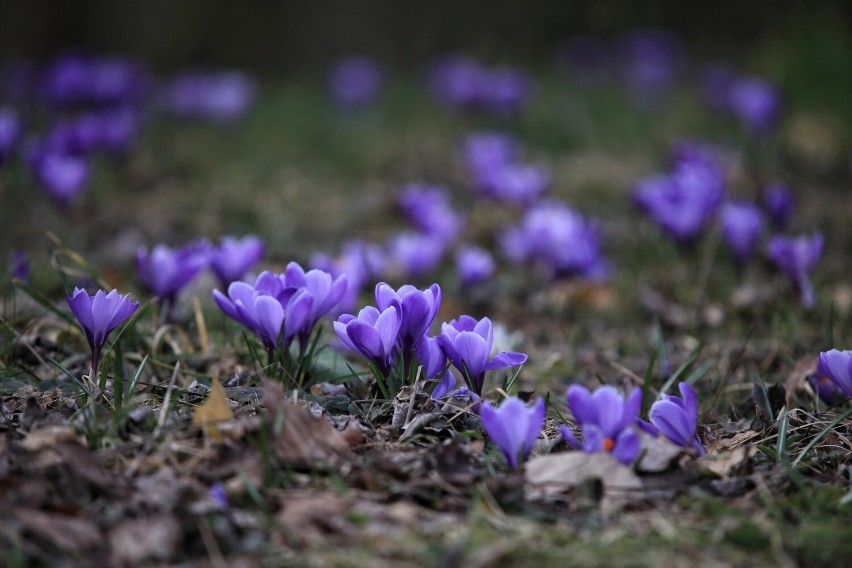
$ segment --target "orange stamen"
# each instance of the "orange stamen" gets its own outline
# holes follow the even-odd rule
[[[615,445],[615,441],[613,439],[609,438],[605,438],[603,441],[603,446],[606,452],[611,452]]]

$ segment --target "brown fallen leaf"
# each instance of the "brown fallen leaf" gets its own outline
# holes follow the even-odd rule
[[[192,421],[194,425],[201,427],[209,439],[216,442],[220,442],[224,440],[222,433],[218,427],[218,423],[232,420],[234,417],[224,389],[222,385],[218,379],[214,378],[212,381],[211,390],[206,401],[195,409]]]
[[[95,549],[102,545],[103,541],[100,531],[93,523],[85,519],[57,513],[49,513],[37,510],[25,508],[17,508],[12,510],[12,516],[27,530],[48,541],[58,549],[68,553],[78,553]]]
[[[811,394],[812,390],[807,384],[807,377],[815,372],[818,364],[818,356],[815,354],[809,354],[800,359],[795,365],[788,375],[785,383],[788,407],[796,406],[794,398],[797,392],[807,391]]]
[[[737,446],[734,450],[715,454],[710,454],[700,457],[698,462],[702,469],[715,475],[720,478],[725,479],[733,477],[740,477],[750,473],[751,459],[756,454],[756,447],[749,444]]]
[[[759,432],[750,429],[745,431],[739,432],[732,436],[727,438],[718,438],[714,440],[709,444],[707,449],[710,454],[723,453],[735,449],[752,440],[761,436]]]
[[[606,453],[563,452],[534,458],[527,463],[525,469],[526,497],[531,500],[552,500],[578,487],[588,480],[599,479],[603,487],[603,495],[600,505],[603,513],[611,513],[621,509],[629,504],[643,501],[644,497],[642,481],[634,472]]]
[[[166,561],[173,557],[183,537],[180,524],[174,516],[169,514],[165,514],[147,518],[125,520],[112,529],[109,536],[113,557],[121,563],[135,565],[145,560]]]
[[[685,449],[672,443],[668,440],[662,437],[656,436],[652,436],[640,430],[639,434],[642,441],[643,453],[637,465],[637,471],[644,473],[660,473],[669,469],[673,464],[677,460],[686,453]]]

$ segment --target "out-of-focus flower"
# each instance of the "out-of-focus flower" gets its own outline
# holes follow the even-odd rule
[[[824,242],[823,235],[816,231],[812,236],[802,235],[796,237],[780,236],[772,237],[767,246],[767,254],[770,260],[783,272],[787,275],[800,295],[802,304],[806,307],[812,307],[816,300],[812,284],[809,275],[821,257]]]
[[[756,134],[767,134],[774,129],[780,116],[782,105],[782,98],[777,86],[767,80],[757,77],[743,77],[734,82],[730,89],[730,104],[731,110],[743,126],[750,132]]]
[[[504,352],[491,356],[494,338],[491,319],[485,317],[478,321],[470,316],[464,315],[458,319],[442,325],[439,341],[447,357],[455,368],[461,372],[473,392],[481,396],[486,371],[522,366],[527,360],[527,354],[512,352]]]
[[[739,263],[744,263],[754,252],[765,227],[764,219],[760,208],[749,202],[739,201],[725,203],[720,210],[720,221],[723,240],[732,252]]]
[[[388,245],[387,254],[388,268],[394,270],[407,279],[417,280],[427,275],[436,269],[444,255],[446,248],[446,243],[442,237],[414,232],[403,232],[392,237]]]
[[[130,300],[129,295],[121,296],[115,289],[107,294],[101,289],[92,297],[83,289],[75,288],[72,294],[67,297],[67,302],[84,333],[91,350],[92,356],[90,379],[94,381],[97,374],[100,353],[111,331],[128,319],[138,308],[139,302]]]
[[[494,443],[502,452],[508,464],[513,470],[517,470],[523,463],[529,455],[542,430],[546,414],[546,410],[543,399],[539,398],[531,407],[527,407],[518,397],[510,397],[505,400],[496,408],[488,403],[483,404],[480,410],[480,415],[484,429]]]
[[[508,164],[498,168],[494,168],[488,172],[484,172],[478,178],[479,186],[485,195],[498,201],[521,206],[527,206],[537,201],[547,193],[553,181],[550,172],[546,167],[529,164]]]
[[[36,144],[29,153],[27,161],[35,179],[60,206],[66,207],[77,198],[89,181],[91,172],[89,161],[84,157],[45,149]]]
[[[143,246],[139,248],[136,255],[137,269],[140,280],[145,287],[159,298],[160,302],[167,307],[170,312],[179,293],[204,269],[208,266],[209,245],[205,241],[200,241],[175,249],[163,244],[158,244],[149,250]]]
[[[662,399],[655,402],[649,412],[650,424],[639,421],[643,428],[653,434],[657,435],[661,434],[678,446],[694,449],[698,455],[704,455],[706,451],[697,434],[698,406],[697,398],[692,388],[686,382],[680,382],[679,387],[681,397],[663,394]]]
[[[633,191],[633,198],[640,210],[650,217],[658,226],[680,243],[689,243],[695,240],[712,220],[721,204],[725,194],[725,182],[722,173],[717,169],[702,162],[694,161],[683,161],[678,163],[671,174],[651,176],[637,183]]]
[[[461,246],[458,250],[456,256],[456,271],[460,282],[462,286],[473,286],[485,282],[492,276],[495,271],[495,263],[491,253],[481,247],[471,246]]]
[[[516,139],[510,135],[496,132],[480,132],[467,135],[463,142],[461,150],[461,157],[464,167],[474,179],[475,186],[479,187],[485,184],[494,171],[515,163],[520,157],[520,148]]]
[[[396,357],[399,330],[402,322],[401,307],[398,302],[392,301],[391,305],[381,312],[374,307],[368,306],[362,309],[357,316],[349,314],[341,315],[333,325],[336,333],[343,343],[352,351],[360,354],[375,365],[385,375],[393,368]]]
[[[772,183],[765,188],[762,197],[762,203],[770,218],[774,226],[779,229],[785,229],[788,225],[794,212],[795,206],[795,198],[791,189],[786,184],[780,183]]]
[[[505,256],[513,262],[538,262],[557,276],[576,275],[592,279],[605,279],[609,273],[609,264],[601,252],[600,232],[596,223],[587,219],[564,203],[553,200],[541,202],[526,211],[518,226],[508,228],[501,237],[501,243]]]
[[[559,51],[559,62],[572,79],[584,84],[598,84],[603,83],[611,79],[612,67],[612,53],[608,45],[601,39],[593,36],[579,35],[571,38],[564,42]]]
[[[441,239],[448,244],[453,243],[464,228],[464,218],[452,207],[446,188],[416,183],[407,185],[398,192],[396,199],[399,208],[416,229],[433,237]]]
[[[0,166],[7,162],[14,152],[21,138],[23,129],[18,113],[11,107],[0,107]]]
[[[700,88],[703,102],[711,109],[715,111],[722,112],[730,110],[730,96],[731,88],[736,80],[736,74],[732,68],[723,64],[714,64],[706,68],[702,71]]]
[[[400,316],[401,320],[398,335],[398,343],[403,353],[407,356],[410,351],[416,348],[421,340],[428,332],[440,307],[442,296],[440,287],[437,283],[422,291],[411,285],[405,285],[396,290],[386,283],[380,282],[375,289],[375,299],[378,310],[382,312],[392,305],[398,305],[400,309]]]
[[[829,377],[816,372],[811,374],[806,377],[807,382],[819,398],[828,405],[833,405],[841,403],[850,397],[846,395],[836,386],[834,381]]]
[[[311,258],[311,267],[325,270],[334,276],[345,274],[348,282],[346,289],[338,304],[338,313],[354,311],[358,304],[358,295],[367,284],[372,285],[385,270],[386,261],[384,253],[378,245],[364,242],[359,240],[352,240],[344,244],[340,256],[334,259],[326,255],[316,254]]]
[[[11,278],[24,282],[29,282],[30,278],[30,264],[26,253],[22,250],[17,248],[13,250],[10,265]]]
[[[852,350],[848,350],[840,351],[832,348],[832,350],[820,353],[817,374],[822,377],[828,377],[839,391],[848,398],[852,398]]]
[[[684,48],[680,39],[670,33],[658,30],[647,29],[633,31],[622,38],[620,48],[622,77],[631,99],[642,106],[656,108],[662,104],[678,77],[684,65]]]
[[[192,71],[175,76],[165,87],[161,94],[161,103],[164,110],[177,117],[203,119],[218,123],[230,123],[245,117],[255,98],[257,89],[253,80],[246,74],[236,71],[224,71],[212,72]]]
[[[641,409],[642,395],[641,389],[634,388],[627,400],[612,386],[603,386],[591,394],[586,388],[579,385],[572,385],[568,390],[567,403],[583,436],[582,444],[576,437],[572,429],[566,426],[560,426],[561,435],[569,445],[589,453],[606,452],[625,465],[631,464],[637,457],[641,446],[640,439],[634,429],[635,422]]]
[[[350,109],[361,108],[372,104],[380,93],[382,86],[382,73],[376,62],[369,58],[363,57],[348,57],[337,62],[333,67],[329,76],[329,86],[333,99],[340,107]]]
[[[504,66],[490,68],[481,64],[472,58],[460,56],[452,56],[441,61],[434,67],[430,76],[431,89],[438,100],[450,107],[461,110],[484,110],[501,113],[513,113],[519,111],[530,98],[532,91],[531,81],[525,73],[518,69]]]
[[[264,245],[262,240],[254,235],[248,235],[238,239],[231,236],[224,236],[217,247],[212,248],[209,253],[210,268],[216,275],[223,287],[227,287],[232,282],[239,280],[260,261],[264,253]]]
[[[64,107],[85,105],[108,106],[137,104],[147,95],[149,80],[143,65],[138,61],[123,57],[111,56],[105,57],[79,50],[66,52],[58,57],[49,65],[44,74],[41,86],[43,97],[54,106]]]

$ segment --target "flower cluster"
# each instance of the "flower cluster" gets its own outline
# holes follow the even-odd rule
[[[203,239],[178,248],[172,248],[162,244],[157,245],[150,249],[141,246],[137,251],[136,260],[139,277],[145,288],[158,297],[170,314],[180,292],[205,268],[210,267],[219,279],[223,287],[240,279],[259,262],[263,254],[263,242],[252,234],[239,239],[231,236],[223,236],[219,245],[215,246]]]
[[[432,91],[438,100],[449,107],[461,110],[482,110],[499,113],[515,113],[522,109],[531,97],[533,91],[530,78],[519,69],[504,66],[488,67],[472,58],[459,56],[453,56],[445,59],[437,64],[432,71],[430,79]]]
[[[467,316],[442,324],[440,336],[432,338],[428,334],[441,303],[441,289],[436,283],[422,291],[408,284],[395,290],[386,283],[378,283],[375,292],[376,306],[366,306],[356,315],[342,314],[333,325],[337,335],[348,349],[363,356],[377,370],[377,380],[384,380],[393,374],[399,375],[388,381],[401,386],[413,381],[416,372],[411,365],[416,361],[422,368],[427,381],[445,381],[442,390],[455,383],[443,374],[448,360],[465,380],[471,392],[481,395],[486,372],[521,365],[526,362],[526,355],[519,353],[500,353],[493,356],[494,336],[492,323],[487,317],[480,320]]]
[[[570,447],[589,453],[606,452],[625,465],[633,464],[642,449],[637,427],[655,436],[662,435],[676,445],[694,451],[696,455],[702,455],[706,452],[697,435],[698,405],[694,391],[687,383],[680,383],[679,388],[683,398],[664,394],[650,407],[649,423],[639,418],[642,402],[642,389],[636,388],[625,398],[612,386],[604,386],[591,393],[584,387],[575,384],[568,389],[567,404],[582,435],[582,441],[578,439],[574,431],[569,426],[560,426],[560,433]]]
[[[610,272],[610,265],[602,253],[600,230],[595,222],[587,219],[564,203],[557,201],[544,201],[528,209],[517,226],[510,227],[502,233],[500,240],[504,255],[512,262],[519,263],[530,262],[541,266],[555,276],[576,275],[591,279],[606,279]]]
[[[543,166],[520,162],[519,144],[508,135],[488,132],[470,134],[465,139],[462,146],[462,161],[472,180],[474,188],[481,197],[519,206],[528,206],[544,196],[551,187],[552,181],[549,170]]]
[[[213,298],[225,314],[255,333],[265,347],[271,363],[280,349],[286,361],[292,341],[298,339],[301,355],[306,353],[313,330],[318,321],[334,308],[344,294],[347,284],[345,276],[334,278],[327,272],[315,269],[306,271],[295,262],[290,262],[283,274],[261,273],[253,283],[240,281],[231,283],[227,289],[227,295],[217,290],[213,290]]]

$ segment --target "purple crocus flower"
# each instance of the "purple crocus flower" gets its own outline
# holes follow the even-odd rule
[[[642,395],[641,389],[634,388],[627,400],[612,386],[603,386],[591,394],[586,388],[579,385],[572,385],[568,390],[567,403],[583,435],[582,443],[578,441],[572,429],[566,426],[560,426],[561,435],[569,445],[589,453],[604,452],[611,453],[615,459],[626,465],[631,464],[637,457],[641,446],[639,437],[633,427],[641,409]]]
[[[431,89],[435,97],[444,104],[455,109],[469,110],[477,107],[481,102],[483,87],[486,77],[487,70],[474,59],[462,56],[450,56],[436,64],[431,73],[430,79]]]
[[[538,398],[532,406],[528,407],[517,397],[506,398],[497,408],[488,403],[481,405],[480,415],[484,429],[494,443],[502,452],[510,468],[517,470],[529,455],[542,430],[546,415],[546,410],[543,398]]]
[[[756,134],[768,134],[776,125],[781,112],[782,101],[780,93],[777,87],[769,81],[758,77],[745,77],[737,80],[730,88],[730,106],[733,113],[744,127],[750,132]]]
[[[678,446],[694,449],[698,455],[704,455],[706,451],[697,434],[698,406],[697,398],[692,388],[686,382],[680,382],[679,387],[681,397],[663,394],[662,399],[655,402],[649,412],[650,424],[640,421],[640,425],[646,430],[655,435],[661,434]]]
[[[803,305],[808,308],[813,306],[816,300],[814,290],[808,274],[815,266],[821,256],[824,242],[823,235],[816,231],[812,236],[802,235],[796,237],[778,236],[772,238],[769,242],[767,248],[767,255],[772,262],[791,279],[794,286],[799,293]]]
[[[473,178],[478,188],[486,184],[493,172],[516,162],[520,154],[519,144],[515,138],[507,134],[492,132],[481,132],[467,135],[462,144],[461,157],[464,166]]]
[[[402,276],[408,279],[416,280],[425,276],[436,269],[444,255],[446,248],[446,243],[443,237],[433,235],[411,232],[402,232],[392,237],[388,245],[387,258],[390,267]]]
[[[531,82],[528,76],[519,69],[508,67],[496,67],[486,71],[482,83],[482,91],[479,97],[487,108],[495,113],[508,114],[517,113],[530,99],[532,92]]]
[[[348,109],[362,108],[374,102],[382,89],[382,73],[377,64],[372,59],[364,57],[348,57],[337,62],[332,69],[329,78],[329,87],[334,100],[340,107]]]
[[[24,251],[17,248],[13,250],[10,265],[11,278],[24,282],[29,282],[30,278],[30,265],[28,257]]]
[[[176,76],[166,86],[161,94],[161,103],[164,109],[171,114],[180,118],[194,118],[203,119],[222,124],[235,122],[246,114],[254,100],[257,88],[253,80],[246,74],[235,71],[206,72],[198,71],[190,71]]]
[[[281,290],[280,280],[270,273],[263,273],[254,286],[244,282],[232,282],[228,288],[226,296],[217,290],[213,292],[214,299],[225,314],[255,332],[267,351],[271,363],[276,352],[280,347],[286,353],[292,341],[304,328],[310,317],[314,300],[306,289],[302,288],[290,295],[282,302],[280,298],[270,293]],[[265,274],[272,278],[260,280]],[[279,286],[271,285],[274,280]]]
[[[620,50],[623,63],[622,76],[631,99],[641,106],[655,108],[659,108],[674,84],[683,66],[684,48],[680,39],[669,33],[658,30],[647,29],[631,32],[621,40]]]
[[[85,157],[77,156],[61,152],[36,148],[29,156],[29,165],[37,181],[61,207],[67,207],[74,201],[89,182],[91,171],[89,162]]]
[[[492,356],[494,336],[492,322],[487,316],[478,321],[471,316],[463,315],[457,320],[442,324],[441,334],[439,341],[447,357],[455,368],[461,372],[472,391],[481,396],[486,371],[522,366],[527,360],[527,354],[515,352],[503,352]]]
[[[527,206],[537,201],[546,194],[552,184],[552,178],[550,172],[546,167],[528,164],[508,164],[482,174],[478,179],[478,183],[486,195],[498,201],[521,206]]]
[[[210,268],[216,275],[224,288],[231,283],[239,280],[260,261],[264,253],[264,245],[262,240],[254,235],[248,235],[238,239],[231,236],[224,236],[217,247],[210,250],[209,255]]]
[[[704,69],[701,78],[701,93],[703,102],[711,109],[715,111],[722,112],[730,110],[730,96],[731,88],[736,79],[736,74],[732,68],[724,64],[714,64]]]
[[[317,254],[312,257],[311,266],[328,272],[334,276],[345,274],[348,280],[346,290],[338,303],[337,314],[354,311],[358,304],[358,295],[367,284],[372,284],[385,269],[386,260],[383,252],[378,245],[364,242],[359,240],[352,240],[344,244],[340,255],[335,260],[327,255]]]
[[[17,112],[11,107],[0,107],[0,167],[12,156],[22,136],[22,124]]]
[[[772,183],[765,188],[762,197],[762,203],[774,226],[779,229],[785,229],[788,225],[794,212],[795,204],[795,198],[791,189],[786,184],[780,183]]]
[[[83,289],[75,288],[72,294],[67,297],[67,302],[84,333],[91,350],[92,355],[90,379],[94,381],[97,374],[100,353],[111,331],[128,319],[139,307],[139,302],[131,300],[128,295],[122,296],[115,290],[106,293],[101,289],[92,297]]]
[[[442,239],[447,244],[454,242],[463,229],[463,217],[452,208],[446,188],[417,183],[407,185],[398,192],[396,200],[401,211],[417,230],[434,237]]]
[[[848,398],[852,398],[852,351],[848,350],[840,351],[832,348],[832,350],[820,353],[817,371],[818,375],[829,378],[843,395]]]
[[[306,291],[312,302],[309,313],[299,333],[300,344],[302,351],[306,348],[312,331],[318,321],[334,309],[338,304],[346,291],[348,284],[347,276],[342,274],[335,277],[327,271],[316,269],[305,271],[297,262],[290,262],[287,266],[283,277],[284,291],[284,299],[293,294],[297,294],[302,290]]]
[[[380,282],[375,289],[375,299],[378,310],[383,312],[392,305],[400,306],[400,316],[401,320],[398,335],[398,344],[405,356],[415,349],[420,341],[428,332],[440,307],[442,296],[440,286],[435,283],[423,291],[411,285],[405,285],[396,290],[386,283]]]
[[[712,220],[724,197],[725,181],[720,171],[702,162],[690,161],[683,161],[678,163],[671,174],[654,176],[645,179],[636,184],[633,193],[634,200],[641,211],[647,215],[659,226],[681,244],[689,244],[695,241],[704,229]]]
[[[837,387],[835,383],[830,377],[822,375],[818,373],[812,373],[806,377],[806,381],[821,400],[828,405],[840,404],[850,397],[842,393]]]
[[[537,262],[556,276],[578,275],[595,280],[608,278],[609,265],[602,253],[600,232],[596,223],[586,219],[579,213],[564,203],[552,200],[542,202],[527,210],[521,220],[520,225],[508,228],[501,237],[501,245],[507,258],[513,262]]]
[[[447,366],[447,359],[441,347],[437,337],[424,336],[418,343],[416,350],[416,357],[422,368],[421,378],[430,381],[443,378],[443,374]]]
[[[720,221],[723,240],[734,255],[738,263],[743,264],[753,253],[763,232],[765,224],[760,208],[750,202],[740,201],[724,203],[720,211]]]
[[[179,293],[208,265],[208,245],[202,240],[177,249],[173,249],[163,244],[156,245],[150,250],[144,247],[138,248],[136,257],[138,274],[143,285],[150,291],[157,296],[162,304],[167,307],[167,320]]]
[[[461,285],[467,287],[478,285],[488,280],[492,276],[495,271],[495,263],[491,253],[480,247],[466,245],[459,248],[456,257],[456,271]]]
[[[381,312],[374,307],[368,306],[362,309],[357,317],[350,314],[341,315],[333,325],[336,333],[343,343],[352,351],[360,354],[374,364],[382,374],[387,375],[395,364],[399,332],[402,321],[402,309],[398,302],[394,300],[388,307]]]

